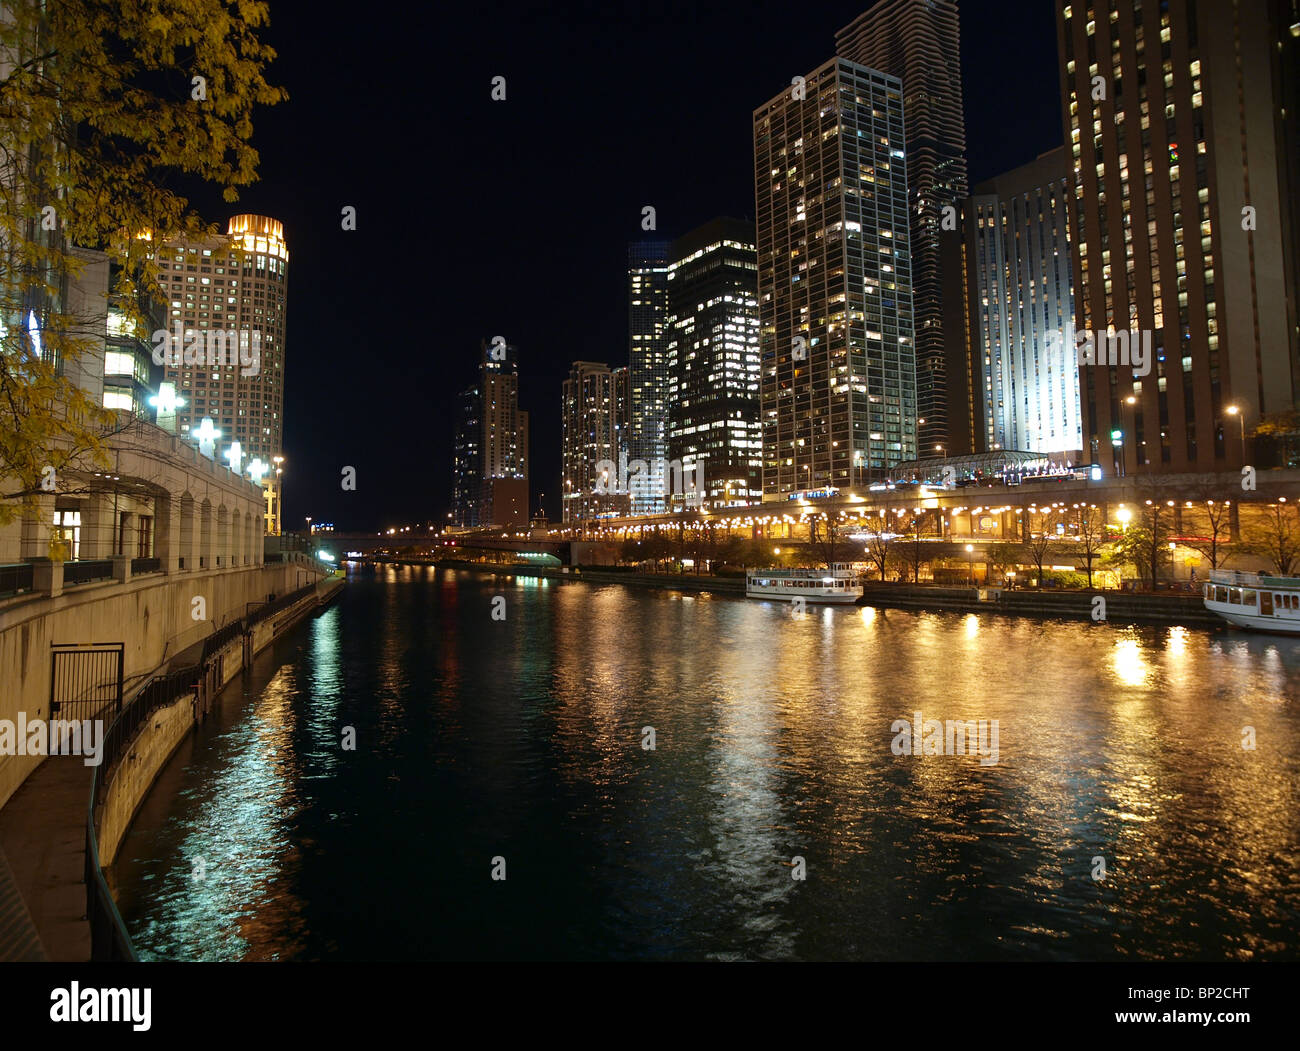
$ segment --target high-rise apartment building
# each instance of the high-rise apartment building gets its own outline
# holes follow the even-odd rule
[[[490,342],[485,338],[481,345],[478,382],[459,393],[453,455],[452,513],[454,523],[462,527],[527,525],[529,502],[529,414],[518,407],[518,350],[497,336]]]
[[[949,432],[948,367],[962,368],[966,354],[965,337],[956,314],[945,310],[945,296],[960,286],[960,273],[945,274],[945,266],[957,263],[956,252],[945,258],[941,245],[945,208],[950,222],[968,191],[957,0],[882,0],[836,34],[837,54],[854,62],[899,78],[902,82],[905,150],[908,173],[918,410],[920,455],[929,457],[948,451],[954,442]],[[958,392],[965,392],[964,382],[957,383]]]
[[[1060,0],[1056,11],[1070,184],[1077,210],[1071,215],[1077,330],[1096,336],[1114,332],[1151,347],[1150,361],[1138,362],[1118,344],[1101,360],[1079,365],[1084,441],[1096,461],[1123,471],[1200,471],[1238,467],[1243,457],[1239,428],[1246,433],[1262,414],[1290,411],[1295,405],[1297,377],[1296,279],[1295,88],[1295,5],[1289,2],[1213,3],[1202,0],[1149,0],[1096,3]]]
[[[1078,359],[1074,339],[1074,307],[1071,280],[1068,216],[1073,204],[1063,149],[1056,149],[1027,164],[977,186],[963,207],[973,347],[977,363],[975,396],[981,428],[979,452],[999,449],[1049,453],[1072,453],[1082,450]]]
[[[859,486],[897,462],[916,458],[917,405],[902,85],[898,78],[840,58],[826,63],[755,111],[754,123],[764,500],[783,500],[792,492]]]
[[[670,374],[667,355],[668,267],[671,242],[666,239],[631,243],[628,250],[629,342],[629,418],[626,436],[628,457],[656,466],[667,453]],[[638,514],[658,513],[667,509],[656,467],[650,474],[635,481],[631,495],[631,509]]]
[[[668,272],[667,354],[669,371],[668,458],[680,464],[679,477],[691,476],[700,487],[699,494],[713,506],[741,506],[762,501],[762,437],[759,420],[760,365],[757,272],[754,224],[720,217],[686,235],[673,244]],[[671,507],[683,507],[687,493],[668,494]]]
[[[627,479],[620,479],[619,414],[619,379],[607,364],[576,360],[563,384],[562,405],[562,453],[563,469],[562,522],[571,524],[628,510]]]
[[[165,356],[164,380],[172,382],[183,403],[177,410],[178,431],[191,437],[205,417],[222,433],[217,445],[223,451],[237,440],[247,460],[258,457],[268,466],[283,449],[283,399],[286,340],[286,293],[289,256],[281,222],[264,216],[244,214],[231,217],[227,235],[201,243],[175,243],[162,246],[157,253],[160,282],[167,297],[166,328],[181,338],[171,344],[175,357]]]
[[[482,483],[482,391],[477,383],[460,391],[457,397],[456,417],[456,429],[453,441],[452,521],[457,527],[470,528],[479,526],[479,505]]]

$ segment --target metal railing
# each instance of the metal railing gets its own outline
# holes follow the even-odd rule
[[[316,593],[316,584],[312,583],[276,598],[260,606],[249,613],[246,619],[249,627],[294,605],[307,597]]]
[[[161,571],[161,559],[157,558],[153,558],[142,557],[132,559],[131,566],[131,572],[133,576]]]
[[[206,664],[209,659],[235,639],[239,638],[246,632],[247,628],[244,618],[240,618],[231,622],[214,632],[204,640],[200,664]]]
[[[31,563],[0,565],[0,596],[19,594],[33,590],[33,567]]]
[[[91,928],[91,961],[138,961],[124,923],[104,877],[99,858],[95,825],[95,814],[103,787],[142,724],[160,707],[195,692],[202,669],[196,665],[151,679],[126,703],[105,733],[100,764],[94,769],[86,823],[86,859],[87,919]]]
[[[106,560],[65,561],[63,569],[63,583],[65,587],[72,586],[103,579],[113,579],[113,564],[112,559]]]
[[[1240,571],[1212,570],[1209,574],[1209,580],[1214,583],[1263,588],[1295,589],[1300,586],[1300,578],[1267,576],[1261,573],[1248,573]]]

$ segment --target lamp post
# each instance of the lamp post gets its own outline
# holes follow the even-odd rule
[[[1242,465],[1246,465],[1246,451],[1244,433],[1244,413],[1239,406],[1235,405],[1225,406],[1225,412],[1229,415],[1236,416],[1239,420],[1241,445]]]
[[[966,550],[968,554],[969,576],[969,583],[972,588],[974,586],[973,569],[973,553],[974,549],[973,544],[966,544]]]

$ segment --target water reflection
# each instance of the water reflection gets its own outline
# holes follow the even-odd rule
[[[1258,958],[1295,956],[1300,643],[1186,631],[849,608],[811,608],[802,619],[776,604],[514,577],[495,579],[415,567],[352,580],[340,603],[277,651],[273,674],[249,681],[249,703],[223,709],[224,724],[179,761],[133,830],[119,875],[124,913],[141,948],[164,958],[853,958],[920,959]],[[890,725],[919,711],[925,719],[999,722],[997,765],[970,755],[893,755]],[[196,892],[178,858],[221,851],[213,882]],[[356,726],[358,752],[338,748],[341,725]],[[495,856],[510,866],[504,884],[488,877]],[[492,597],[506,597],[506,621],[491,619]],[[1257,749],[1242,749],[1244,727],[1253,726]]]

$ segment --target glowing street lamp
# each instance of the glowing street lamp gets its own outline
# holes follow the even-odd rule
[[[198,441],[199,453],[209,459],[215,459],[215,447],[216,441],[221,435],[221,431],[215,428],[211,417],[204,417],[194,434]]]
[[[974,549],[973,544],[968,544],[965,545],[968,555],[969,573],[969,583],[972,588],[974,583],[973,572],[973,553]]]
[[[237,476],[241,471],[244,455],[241,444],[237,439],[231,443],[224,456],[229,462],[232,470]]]
[[[1241,448],[1242,456],[1242,464],[1246,464],[1246,451],[1244,435],[1244,413],[1239,406],[1235,405],[1225,406],[1225,413],[1238,417],[1240,426]]]

